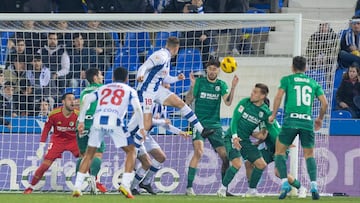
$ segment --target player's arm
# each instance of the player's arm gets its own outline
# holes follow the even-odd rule
[[[232,140],[233,147],[237,149],[238,150],[240,150],[241,146],[239,142],[241,141],[237,133],[238,124],[239,120],[241,117],[240,109],[239,109],[242,103],[241,100],[234,110],[231,122],[231,127],[230,125],[231,130]]]
[[[46,121],[42,132],[40,141],[39,146],[36,152],[37,157],[40,159],[43,157],[45,145],[46,145],[46,141],[49,133],[53,125],[53,115],[51,115],[47,118],[49,119]]]
[[[164,79],[163,82],[168,84],[172,84],[185,79],[185,75],[182,73],[181,73],[177,76],[172,76],[168,74]]]
[[[315,121],[315,130],[319,130],[321,128],[323,119],[328,107],[328,103],[326,98],[324,94],[323,94],[318,97],[318,98],[321,104],[320,111],[318,117]]]
[[[185,103],[189,105],[193,102],[195,98],[193,97],[197,94],[194,91],[194,90],[196,83],[196,82],[193,72],[191,72],[190,75],[190,88],[186,95],[185,96]],[[196,89],[197,91],[197,88]]]
[[[78,124],[78,128],[79,136],[83,135],[84,127],[84,122],[86,115],[86,113],[90,106],[92,102],[96,101],[98,98],[98,93],[96,92],[95,92],[88,94],[84,95],[83,99],[80,105],[80,112],[78,118],[79,123]]]
[[[229,93],[224,94],[223,98],[225,105],[230,106],[233,100],[235,89],[238,83],[239,79],[237,75],[234,75],[232,82],[231,88]],[[228,91],[229,90],[225,91],[228,92]]]
[[[142,82],[144,78],[146,71],[150,70],[156,66],[163,65],[165,62],[164,56],[163,56],[157,52],[152,55],[139,67],[137,75],[137,80],[140,82]]]
[[[139,126],[139,129],[144,129],[144,123],[143,114],[140,102],[137,94],[134,89],[134,91],[131,91],[131,98],[130,102],[133,108],[134,112],[133,116],[136,122]]]
[[[277,112],[280,106],[283,96],[285,93],[285,91],[281,88],[279,88],[277,93],[274,99],[273,106],[273,110],[271,116],[269,118],[269,122],[272,123],[276,117]]]

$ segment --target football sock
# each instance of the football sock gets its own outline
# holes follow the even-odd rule
[[[187,184],[187,188],[188,188],[192,187],[194,179],[196,174],[197,168],[195,168],[189,167],[188,170]]]
[[[90,169],[90,173],[91,175],[96,177],[99,171],[100,171],[102,160],[98,157],[94,157],[91,164]]]
[[[189,106],[186,105],[180,109],[181,114],[188,120],[188,122],[192,124],[199,133],[201,133],[203,131],[203,127],[199,121],[198,120],[196,116]]]
[[[250,178],[250,182],[249,187],[252,188],[256,188],[259,181],[263,173],[263,170],[256,167],[255,166],[251,174]]]
[[[309,157],[311,158],[307,158],[306,161],[307,170],[311,181],[316,181],[317,177],[316,176],[317,173],[316,162],[314,158],[315,157]]]
[[[232,180],[233,178],[236,174],[238,170],[238,168],[237,170],[234,166],[230,166],[227,170],[226,172],[223,180],[222,183],[223,186],[228,187],[228,186]]]
[[[274,159],[275,161],[275,165],[279,173],[281,179],[287,178],[287,171],[286,160],[286,156],[284,155],[275,155]]]

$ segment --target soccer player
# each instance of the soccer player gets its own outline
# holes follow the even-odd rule
[[[166,155],[157,142],[151,135],[147,135],[144,142],[138,150],[137,158],[141,161],[141,167],[138,168],[131,186],[131,190],[133,195],[139,195],[140,193],[136,188],[139,184],[139,187],[144,189],[151,194],[156,195],[156,192],[152,189],[151,184],[153,177],[157,171],[161,169],[162,165],[166,158]],[[152,124],[163,127],[175,135],[179,135],[184,137],[188,137],[187,133],[172,125],[170,120],[166,117],[166,106],[162,106],[156,103],[153,108],[153,115]],[[129,124],[129,130],[133,135],[136,131],[137,127],[131,131],[131,124]],[[149,155],[150,155],[154,158],[152,160]]]
[[[128,132],[124,124],[123,120],[128,108],[129,104],[131,104],[134,110],[134,115],[139,126],[139,136],[145,137],[143,119],[143,115],[137,93],[134,89],[125,84],[128,78],[128,73],[126,69],[122,68],[116,68],[113,73],[113,83],[101,86],[98,90],[84,96],[80,109],[78,130],[80,135],[82,135],[84,128],[84,122],[86,113],[89,106],[92,102],[97,101],[97,105],[93,119],[93,123],[91,127],[89,135],[88,146],[76,176],[75,188],[73,192],[73,197],[79,197],[81,193],[80,189],[95,154],[97,149],[101,146],[101,143],[106,135],[111,137],[114,143],[116,148],[121,147],[126,154],[125,165],[125,171],[123,174],[121,183],[119,190],[126,198],[134,198],[130,190],[130,184],[134,176],[132,172],[135,165],[136,154],[134,141]]]
[[[77,161],[76,170],[77,172],[81,162],[86,150],[88,143],[88,139],[89,139],[88,135],[93,122],[93,115],[94,115],[97,103],[93,102],[90,106],[86,114],[84,122],[85,127],[83,133],[80,138],[77,132],[77,141],[80,152],[81,157]],[[104,193],[107,191],[106,187],[102,184],[96,178],[101,166],[102,158],[103,153],[105,149],[105,145],[103,141],[98,149],[97,149],[90,167],[90,175],[91,189],[93,193],[96,193],[96,187],[100,192]],[[81,93],[80,98],[80,103],[82,102],[85,95],[93,92],[103,85],[103,76],[101,71],[95,68],[91,68],[86,71],[86,77],[89,84]]]
[[[222,98],[227,107],[231,105],[233,99],[235,88],[238,83],[239,78],[235,75],[232,81],[230,92],[227,85],[224,81],[217,78],[220,70],[220,62],[215,59],[210,59],[206,66],[206,77],[194,78],[193,74],[190,75],[191,83],[190,89],[186,96],[186,103],[191,104],[195,98],[195,113],[202,125],[209,129],[213,129],[215,133],[208,137],[207,137],[211,145],[221,158],[222,164],[221,174],[223,179],[225,172],[229,166],[229,160],[227,159],[226,150],[224,146],[222,125],[220,119],[220,106]],[[188,173],[186,194],[191,196],[196,195],[192,187],[198,164],[203,154],[204,148],[204,142],[205,138],[195,131],[192,138],[193,141],[194,153],[189,164]]]
[[[217,193],[219,197],[226,197],[226,191],[229,184],[241,166],[241,159],[240,148],[242,153],[248,155],[247,159],[252,162],[255,166],[250,179],[251,180],[250,187],[254,184],[255,188],[261,177],[263,170],[266,166],[266,164],[263,159],[260,152],[254,144],[250,141],[250,137],[253,131],[262,123],[267,123],[268,119],[271,114],[270,110],[264,101],[269,91],[267,85],[258,82],[253,89],[250,98],[245,98],[240,101],[235,108],[233,114],[230,127],[231,133],[227,135],[224,139],[225,146],[228,158],[231,162],[231,166],[227,169],[223,179],[222,180],[222,184]],[[265,129],[261,128],[261,133],[264,133]]]
[[[154,103],[157,103],[161,105],[179,108],[181,113],[195,128],[199,132],[205,137],[215,132],[211,129],[204,129],[193,112],[187,104],[175,94],[161,85],[163,83],[171,84],[183,79],[184,81],[185,77],[182,73],[175,77],[169,75],[171,58],[177,54],[179,49],[179,40],[175,37],[168,37],[165,48],[163,48],[153,53],[144,63],[139,69],[137,75],[137,81],[139,82],[137,88],[139,94],[140,100],[143,104],[144,122],[145,131],[149,131],[152,126],[152,111]]]
[[[272,117],[269,117],[269,122],[273,122],[276,117],[276,113],[281,103],[283,96],[286,95],[284,106],[285,112],[285,117],[282,129],[276,141],[275,154],[274,158],[276,167],[278,169],[282,183],[279,199],[284,199],[291,188],[288,182],[287,177],[286,154],[285,156],[286,149],[290,146],[297,135],[298,135],[302,146],[306,163],[307,169],[311,182],[311,187],[312,199],[317,201],[320,197],[318,191],[316,179],[317,168],[316,167],[316,162],[314,158],[314,146],[315,142],[314,131],[314,124],[315,126],[315,130],[319,130],[322,126],[322,122],[328,106],[328,103],[321,86],[314,80],[304,74],[306,67],[306,58],[299,56],[293,57],[292,66],[292,70],[293,74],[283,77],[280,82],[280,86],[274,100]],[[321,106],[319,114],[314,123],[312,119],[312,108],[315,96],[319,99]]]
[[[70,151],[75,157],[79,157],[79,153],[80,154],[76,139],[76,123],[78,116],[79,111],[75,109],[74,104],[75,97],[73,93],[66,93],[61,98],[63,106],[56,108],[50,112],[48,119],[45,124],[41,137],[39,147],[36,152],[37,157],[40,159],[43,157],[47,138],[52,127],[54,132],[52,135],[51,139],[48,145],[48,150],[41,164],[35,173],[31,182],[31,186],[24,190],[24,194],[31,194],[34,189],[34,186],[40,181],[44,174],[56,159],[62,157],[62,153],[66,151]]]

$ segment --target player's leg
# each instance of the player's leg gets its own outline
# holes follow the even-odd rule
[[[304,157],[306,161],[307,172],[308,172],[310,178],[311,184],[310,192],[312,193],[312,199],[315,200],[321,199],[318,191],[317,180],[317,170],[316,161],[314,157],[314,147],[315,141],[314,132],[306,130],[302,130],[299,137],[301,142],[302,148],[303,146]]]
[[[163,88],[164,90],[160,93],[162,94],[160,100],[161,99],[160,103],[166,106],[171,106],[180,109],[181,115],[187,119],[189,123],[191,123],[198,132],[200,132],[203,137],[207,137],[215,132],[211,129],[205,129],[199,121],[197,117],[188,105],[186,105],[184,101],[178,97],[178,96],[167,89]]]
[[[294,187],[298,190],[298,197],[301,198],[306,198],[306,193],[307,191],[305,187],[301,185],[300,181],[295,178],[290,174],[287,175],[289,176],[287,176],[289,184]],[[277,170],[275,167],[275,172],[276,174]]]
[[[34,189],[35,185],[40,181],[44,174],[52,164],[53,162],[53,160],[51,160],[45,159],[37,169],[38,170],[36,170],[29,187],[24,190],[24,194],[31,194]]]
[[[204,138],[201,137],[199,132],[195,132],[193,135],[193,148],[194,150],[193,155],[189,163],[187,180],[186,195],[192,196],[196,195],[193,189],[193,182],[195,178],[198,164],[203,154],[204,148]]]
[[[130,188],[131,184],[131,180],[132,182],[134,178],[134,174],[132,173],[135,166],[136,153],[135,146],[133,144],[126,146],[122,147],[122,148],[126,154],[125,163],[125,170],[122,177],[121,184],[119,188],[119,190],[126,198],[130,198],[130,199],[134,198],[134,197],[131,192]]]
[[[150,157],[146,151],[144,145],[141,145],[139,149],[138,148],[137,158],[141,163],[141,167],[140,167],[136,170],[134,180],[133,180],[130,188],[132,192],[133,195],[137,195],[140,194],[138,190],[136,189],[139,184],[144,178],[148,170],[151,166],[151,161]]]
[[[100,151],[98,150],[102,148],[100,147],[95,154],[92,162],[90,168],[90,175],[95,177],[96,184],[96,188],[101,192],[103,193],[107,192],[107,188],[101,183],[99,178],[97,176],[101,168],[102,161],[103,151],[99,152]],[[103,146],[103,142],[102,144],[101,146]]]
[[[290,192],[291,188],[288,182],[287,177],[287,172],[286,159],[287,161],[286,151],[290,145],[291,145],[297,134],[297,129],[283,128],[282,129],[276,141],[275,154],[274,158],[275,164],[275,166],[279,172],[280,178],[282,183],[281,192],[279,198],[280,199],[282,199],[286,198],[288,192]]]

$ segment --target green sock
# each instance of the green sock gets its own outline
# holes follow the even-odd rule
[[[286,160],[286,156],[284,155],[275,155],[274,159],[275,161],[275,165],[279,173],[281,179],[287,178],[287,171]]]
[[[229,185],[233,178],[236,174],[238,170],[238,168],[237,170],[234,166],[230,166],[227,170],[223,179],[222,183],[226,188]]]
[[[82,158],[81,157],[77,160],[76,165],[76,174],[79,170],[80,164],[81,164]]]
[[[300,181],[299,181],[296,179],[294,179],[294,182],[290,184],[292,186],[298,189],[302,186],[301,185]]]
[[[100,158],[96,157],[94,157],[90,167],[90,174],[96,177],[99,171],[100,171],[102,160]]]
[[[316,181],[317,177],[317,173],[316,162],[314,158],[315,157],[311,157],[307,159],[306,160],[306,164],[308,173],[311,181]]]
[[[250,179],[249,187],[252,188],[256,188],[259,181],[262,175],[263,171],[262,169],[259,169],[256,167],[255,166],[251,174]]]
[[[192,187],[194,179],[196,174],[197,168],[195,168],[189,167],[188,170],[188,175],[187,184],[187,188],[188,188]]]

